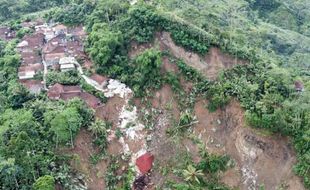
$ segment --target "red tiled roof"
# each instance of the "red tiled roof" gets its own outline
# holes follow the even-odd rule
[[[90,78],[95,81],[99,84],[101,84],[107,80],[108,78],[97,74],[93,74]]]
[[[151,170],[154,159],[154,156],[153,155],[149,153],[145,153],[145,154],[141,156],[136,160],[136,164],[142,174],[146,174],[147,173]]]
[[[52,53],[50,52],[55,53],[61,51],[61,52],[65,52],[65,48],[64,47],[65,45],[63,39],[60,37],[58,36],[54,38],[49,41],[48,42],[45,46],[44,44],[43,51],[45,53]]]
[[[35,94],[40,92],[43,88],[43,86],[42,81],[38,80],[20,80],[20,83],[24,85],[30,92],[35,93]]]
[[[86,36],[86,32],[84,31],[83,26],[77,26],[75,27],[71,27],[68,29],[68,33],[69,33],[75,36],[84,37]]]
[[[33,64],[29,65],[21,65],[18,70],[20,72],[25,72],[34,71],[36,72],[44,69],[44,66],[41,64]]]
[[[63,91],[66,93],[76,92],[80,92],[83,90],[78,86],[70,86],[64,85],[63,87]]]
[[[89,107],[94,108],[98,107],[101,103],[101,102],[98,98],[93,95],[86,92],[82,92],[80,96],[81,99],[84,100]]]
[[[81,92],[70,92],[68,93],[61,93],[60,95],[60,99],[67,101],[68,100],[78,97],[80,97]]]
[[[59,24],[55,26],[52,28],[55,30],[67,30],[67,27],[66,26],[62,24]]]
[[[82,90],[81,89],[79,86],[70,86],[64,85],[57,83],[56,82],[48,91],[48,97],[52,99],[57,98],[59,98],[64,97],[62,98],[67,99],[67,97],[70,97],[70,93],[76,94],[76,92],[79,96],[79,92],[80,94]],[[65,94],[67,95],[62,95]]]
[[[40,33],[36,33],[34,34],[25,36],[23,39],[23,40],[27,41],[29,45],[28,46],[32,48],[38,47],[42,47],[44,42],[44,36],[45,38],[44,34]]]
[[[57,83],[54,85],[49,89],[47,94],[50,99],[59,99],[61,94],[63,91],[63,85],[62,85],[58,83]]]
[[[48,91],[48,97],[51,99],[56,99],[69,100],[77,97],[78,98],[82,99],[89,107],[94,108],[95,108],[101,104],[100,100],[96,97],[86,92],[82,92],[82,89],[78,86],[68,86],[57,83],[58,84],[53,85]]]
[[[27,64],[25,65],[40,63],[42,62],[41,55],[40,57],[37,53],[33,52],[21,52],[22,64]]]
[[[45,60],[48,61],[58,59],[65,57],[66,57],[66,54],[64,53],[47,53],[49,54],[45,54]]]

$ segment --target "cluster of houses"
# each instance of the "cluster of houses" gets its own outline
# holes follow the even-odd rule
[[[22,40],[17,46],[17,51],[21,54],[22,62],[18,75],[20,80],[33,79],[36,74],[43,71],[45,65],[47,69],[50,69],[62,71],[74,70],[78,59],[82,59],[83,60],[87,59],[83,46],[83,41],[86,36],[82,26],[79,27],[69,28],[64,25],[60,24],[53,25],[44,23],[46,24],[31,26],[36,30],[33,34],[25,36]],[[39,63],[41,67],[37,66]]]
[[[58,72],[66,72],[71,70],[75,70],[79,60],[83,60],[86,64],[86,66],[90,66],[91,62],[84,51],[83,42],[86,38],[86,34],[82,26],[74,27],[70,28],[61,24],[49,24],[40,21],[36,22],[25,22],[20,25],[26,28],[31,28],[34,32],[31,34],[24,36],[23,38],[17,46],[17,50],[21,56],[21,63],[18,72],[18,76],[19,80],[31,93],[38,94],[45,88],[42,76],[52,70]],[[52,100],[68,100],[77,97],[85,101],[88,106],[94,108],[98,107],[101,103],[99,99],[91,94],[84,91],[78,86],[69,86],[56,83],[52,86],[46,87],[48,97]],[[13,36],[13,32],[7,29],[5,33],[0,31],[0,38],[4,38],[8,39]]]

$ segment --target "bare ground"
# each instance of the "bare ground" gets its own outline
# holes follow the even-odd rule
[[[78,133],[78,134],[75,140],[75,147],[68,152],[70,154],[75,155],[76,159],[74,159],[71,163],[71,164],[76,170],[85,175],[86,179],[87,186],[89,190],[103,190],[105,186],[104,180],[103,176],[106,170],[107,166],[107,162],[103,160],[96,165],[94,165],[90,162],[90,158],[92,154],[93,155],[97,153],[97,150],[95,150],[92,144],[92,136],[87,130],[83,129]]]
[[[199,122],[194,129],[194,133],[204,142],[207,144],[208,151],[217,154],[228,154],[235,160],[236,164],[235,168],[229,170],[223,174],[222,181],[232,187],[238,187],[241,189],[258,189],[259,185],[264,185],[265,189],[276,189],[283,184],[288,184],[288,188],[292,190],[303,190],[302,184],[299,178],[294,175],[292,169],[293,165],[295,162],[295,154],[291,145],[288,139],[277,135],[269,136],[263,136],[258,134],[255,130],[245,126],[244,113],[238,102],[233,101],[222,110],[218,110],[211,114],[205,107],[207,102],[201,100],[196,103],[195,112]],[[290,183],[295,185],[289,185]]]
[[[208,151],[215,154],[227,154],[232,157],[235,162],[236,166],[223,173],[221,177],[221,181],[231,187],[242,189],[258,189],[260,185],[264,185],[265,189],[275,189],[283,187],[289,190],[304,190],[301,180],[293,173],[292,168],[296,160],[294,151],[289,139],[277,135],[269,136],[264,136],[258,131],[246,126],[244,119],[244,112],[237,101],[232,101],[225,109],[210,113],[205,107],[208,102],[201,100],[196,102],[195,109],[195,113],[199,121],[193,132],[207,144]],[[232,68],[235,64],[247,64],[245,60],[240,60],[222,52],[217,48],[210,48],[209,52],[204,56],[189,52],[182,48],[175,45],[168,32],[156,33],[155,45],[149,44],[145,44],[140,47],[137,44],[136,51],[131,55],[136,55],[149,48],[154,47],[159,44],[161,51],[168,50],[176,57],[183,59],[187,64],[198,70],[211,80],[215,80],[220,72],[226,69]],[[164,111],[159,117],[157,127],[155,130],[150,146],[155,157],[155,162],[159,168],[169,166],[169,163],[177,153],[176,148],[166,135],[166,130],[172,125],[171,118],[177,119],[180,113],[176,100],[174,100],[173,93],[170,87],[166,85],[160,90],[156,92],[152,102],[153,106]],[[195,162],[199,161],[197,156],[198,152],[197,147],[188,139],[183,141],[181,146],[191,152]],[[168,57],[163,57],[163,65],[162,72],[178,72],[177,66],[170,63]],[[154,170],[152,176],[152,181],[159,185],[163,184],[166,178],[161,174],[159,170]],[[190,92],[192,84],[181,81],[186,92]],[[172,109],[170,117],[169,111],[165,108],[168,104]]]
[[[293,174],[292,169],[293,165],[296,161],[293,149],[288,139],[280,136],[261,136],[257,131],[246,126],[244,119],[244,111],[240,106],[238,102],[233,101],[223,109],[210,113],[205,107],[208,102],[200,99],[196,103],[194,111],[199,121],[194,127],[193,133],[206,143],[208,151],[215,154],[228,154],[235,162],[235,167],[228,170],[222,174],[221,179],[222,182],[233,188],[252,190],[257,189],[260,185],[264,185],[265,189],[276,189],[283,186],[290,190],[305,190],[299,178]],[[165,84],[161,89],[154,93],[154,97],[149,98],[152,107],[161,110],[156,119],[156,124],[155,128],[152,132],[152,137],[148,142],[148,148],[155,157],[155,164],[151,176],[152,186],[146,189],[154,189],[163,185],[168,178],[178,181],[179,179],[172,175],[165,176],[162,171],[168,169],[171,173],[173,166],[179,164],[176,158],[184,152],[191,152],[194,162],[199,162],[197,146],[190,140],[186,139],[177,144],[168,137],[166,131],[179,119],[180,111],[177,101],[170,86]],[[182,59],[189,65],[200,71],[207,77],[212,80],[216,79],[218,75],[222,70],[230,68],[237,64],[246,64],[246,61],[240,60],[221,52],[218,48],[211,48],[209,52],[204,56],[189,52],[182,48],[175,45],[168,32],[156,33],[156,40],[151,44],[146,44],[140,45],[136,43],[132,43],[132,47],[129,53],[130,58],[133,58],[147,49],[158,46],[162,50],[169,50],[176,57]],[[71,152],[79,157],[80,163],[74,167],[85,174],[88,178],[89,189],[104,189],[104,181],[102,176],[105,172],[107,167],[107,162],[103,161],[94,166],[89,161],[89,156],[97,152],[91,145],[92,136],[85,130],[81,130],[76,139],[76,146]],[[113,122],[113,130],[118,124],[120,111],[125,104],[124,100],[118,97],[113,97],[103,106],[96,110],[96,117]],[[131,151],[135,153],[144,147],[144,140],[138,141],[123,138]],[[168,57],[163,57],[163,63],[162,72],[170,72],[177,73],[178,69],[175,64],[171,64]],[[114,139],[110,142],[109,149],[110,154],[119,154],[123,152],[123,148],[118,140]],[[190,92],[192,84],[185,82],[182,78],[181,82],[186,92]],[[135,103],[139,111],[145,106],[136,98]],[[148,135],[145,131],[145,136]]]
[[[166,32],[161,32],[156,34],[156,40],[160,44],[161,50],[168,50],[176,57],[181,59],[185,61],[185,63],[203,73],[207,78],[211,80],[215,80],[220,72],[226,69],[232,68],[234,65],[241,64],[246,64],[247,62],[239,59],[228,54],[224,53],[218,48],[213,47],[209,49],[209,51],[206,55],[202,56],[192,52],[186,50],[182,47],[176,45],[171,38],[170,33]]]
[[[208,53],[205,55],[200,55],[196,53],[188,51],[182,47],[176,45],[173,41],[169,32],[157,32],[154,42],[152,43],[139,44],[135,42],[131,42],[131,48],[128,54],[130,58],[134,58],[136,56],[140,54],[147,49],[158,47],[162,51],[169,50],[174,57],[184,60],[186,64],[196,69],[205,75],[209,80],[215,80],[220,72],[226,69],[229,69],[238,64],[247,64],[247,61],[239,59],[228,54],[224,53],[218,48],[214,47],[210,48]],[[171,64],[167,64],[168,60],[169,61],[167,57],[164,57],[163,60],[164,66],[167,71],[175,72],[176,68]]]

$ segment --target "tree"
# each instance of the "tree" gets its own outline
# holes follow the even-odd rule
[[[43,176],[37,179],[33,185],[33,189],[36,190],[54,190],[55,188],[55,180],[52,176],[48,175],[44,175],[46,176]]]
[[[18,177],[21,171],[21,169],[16,165],[15,164],[15,160],[14,158],[4,159],[1,156],[0,159],[0,188],[4,189],[8,189],[19,188],[19,186]]]
[[[162,63],[161,58],[161,54],[158,50],[152,49],[148,49],[150,50],[145,50],[142,54],[138,55],[138,56],[134,61],[135,68],[133,76],[131,83],[136,94],[134,95],[139,96],[140,96],[145,93],[145,90],[149,88],[156,88],[160,87],[162,80],[162,78],[160,72],[161,67]]]
[[[201,177],[205,175],[202,172],[202,170],[198,170],[193,166],[192,165],[188,165],[187,169],[183,170],[183,174],[185,181],[191,182],[195,182],[200,183],[199,177]]]
[[[106,24],[96,24],[92,27],[92,31],[90,34],[88,38],[88,51],[91,57],[97,65],[99,67],[109,68],[112,64],[111,60],[114,56],[119,50],[123,49],[123,44],[124,42],[123,37],[121,33],[117,31],[115,32],[110,30],[109,26]]]
[[[91,124],[88,128],[97,139],[99,135],[100,136],[103,135],[105,136],[107,135],[107,131],[106,131],[108,128],[107,123],[99,119],[95,119],[97,120]]]
[[[30,99],[30,97],[28,90],[23,86],[23,85],[16,81],[10,81],[9,84],[7,92],[8,92],[8,99],[10,103],[13,108],[19,108],[23,106],[21,105]]]
[[[73,107],[70,107],[60,112],[56,113],[55,117],[50,121],[51,128],[49,129],[55,134],[56,146],[57,148],[58,144],[59,143],[67,143],[69,140],[71,143],[72,148],[73,146],[73,139],[75,135],[81,126],[82,122],[82,119],[80,114],[79,114],[77,109]]]

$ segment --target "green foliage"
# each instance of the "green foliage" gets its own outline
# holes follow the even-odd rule
[[[199,178],[203,176],[202,170],[197,170],[194,166],[190,165],[189,164],[186,170],[183,170],[183,174],[185,181],[193,182],[198,183],[200,183]]]
[[[0,3],[0,22],[10,19],[15,19],[20,17],[27,13],[35,12],[44,9],[48,8],[52,6],[55,6],[63,4],[65,2],[62,0],[52,0],[48,1],[42,0],[1,0]]]
[[[33,31],[31,29],[27,28],[23,28],[19,29],[16,33],[16,37],[20,39],[21,39],[27,34],[29,34]]]
[[[110,163],[107,169],[107,171],[105,175],[105,179],[106,189],[109,190],[113,190],[117,188],[117,185],[120,180],[121,176],[118,176],[117,173],[116,173],[119,168],[120,167],[118,158],[114,156],[110,156]]]
[[[182,134],[188,130],[189,128],[190,127],[197,122],[196,118],[191,111],[188,109],[181,113],[180,118],[177,125],[174,126],[167,129],[167,133],[171,136],[178,136]]]
[[[41,177],[36,180],[36,181],[33,185],[33,189],[36,190],[54,190],[55,188],[55,181],[53,177],[49,175],[48,175]]]
[[[107,136],[108,138],[108,134],[107,130],[111,129],[112,125],[111,123],[105,121],[99,120],[101,119],[96,119],[88,128],[89,132],[90,130],[92,134],[95,138],[93,140],[93,144],[97,147],[99,148],[100,152],[99,154],[95,156],[97,158],[93,160],[97,163],[99,159],[107,155],[106,148],[107,150],[108,145],[108,141]]]
[[[196,40],[200,37],[199,36],[195,36],[190,33],[186,31],[178,30],[174,29],[171,33],[171,36],[176,43],[184,47],[188,50],[197,52],[201,54],[203,54],[207,52],[210,45],[204,41]]]
[[[51,127],[50,129],[55,135],[56,146],[60,143],[68,143],[70,140],[72,147],[73,145],[73,141],[74,137],[78,131],[81,126],[82,122],[82,119],[76,108],[73,108],[69,107],[57,113],[48,113],[51,114],[55,114],[55,115],[51,120],[50,115],[45,116],[50,120],[46,121],[50,123]]]
[[[159,29],[160,20],[158,16],[155,12],[155,11],[154,7],[150,6],[147,5],[143,3],[139,3],[138,5],[134,7],[129,10],[129,16],[128,20],[125,20],[126,28],[128,28],[132,35],[133,36],[133,40],[135,40],[141,43],[146,42],[148,42],[153,39],[154,36],[154,32]]]
[[[83,1],[83,3],[79,3],[73,2],[69,4],[65,7],[64,8],[56,9],[52,11],[47,15],[46,16],[48,20],[52,19],[54,21],[63,23],[67,25],[77,25],[82,24],[86,21],[87,15],[91,14],[94,9],[96,5],[95,1]]]
[[[102,70],[106,72],[104,73],[111,74],[108,72],[104,70],[106,70],[110,71],[117,67],[117,65],[114,65],[113,59],[114,59],[116,53],[119,53],[123,48],[123,37],[121,33],[122,32],[116,31],[118,32],[111,31],[108,25],[106,24],[96,24],[92,27],[92,31],[88,38],[88,47],[91,47],[86,51],[88,51],[92,59],[97,65]]]
[[[75,85],[79,83],[81,79],[81,78],[78,71],[74,70],[73,71],[61,72],[49,71],[47,75],[46,76],[46,82],[47,86],[54,85],[52,84],[58,83],[66,85]]]
[[[95,23],[99,23],[103,22],[108,24],[110,25],[114,24],[114,22],[121,18],[124,14],[126,14],[129,8],[129,3],[128,1],[118,0],[106,0],[104,1],[99,1],[96,6],[96,8],[88,18],[87,21],[87,25],[88,29],[91,29]]]
[[[148,89],[156,88],[154,89],[160,88],[162,79],[161,76],[160,71],[162,63],[161,58],[161,52],[154,49],[148,49],[150,50],[146,50],[141,54],[136,57],[134,61],[134,70],[135,68],[133,75],[131,80],[130,78],[129,84],[132,86],[136,96],[140,96],[147,92],[145,91]]]

